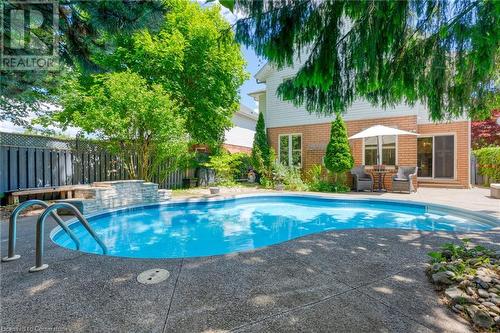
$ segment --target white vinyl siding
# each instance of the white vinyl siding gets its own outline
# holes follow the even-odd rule
[[[289,101],[282,100],[277,94],[277,90],[279,86],[283,81],[294,77],[301,66],[301,62],[297,62],[294,66],[285,68],[278,70],[269,65],[259,79],[265,80],[266,86],[266,93],[265,98],[261,97],[259,101],[261,106],[265,105],[266,121],[266,127],[270,128],[324,123],[333,121],[335,116],[318,116],[314,114],[310,114],[303,106],[296,107]],[[388,118],[406,116],[417,116],[417,123],[433,123],[428,118],[428,113],[424,105],[417,103],[413,106],[402,104],[397,105],[394,107],[383,108],[379,106],[374,106],[370,103],[364,100],[357,100],[353,104],[346,112],[343,116],[345,121],[367,119]],[[460,121],[464,119],[457,119],[453,121]]]

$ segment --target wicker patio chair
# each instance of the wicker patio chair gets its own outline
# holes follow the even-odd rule
[[[397,174],[392,178],[392,190],[396,192],[396,191],[403,192],[410,192],[408,193],[417,192],[413,184],[413,179],[416,179],[418,167],[399,166]]]
[[[370,174],[365,172],[365,166],[359,166],[352,169],[351,170],[351,174],[353,178],[353,189],[358,192],[359,191],[364,191],[366,190],[373,191],[373,183],[374,185],[373,176]]]

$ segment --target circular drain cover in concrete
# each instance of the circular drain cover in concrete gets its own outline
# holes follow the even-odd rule
[[[168,270],[162,269],[157,269],[159,268],[155,269],[152,269],[145,271],[141,273],[137,276],[137,280],[139,283],[146,284],[155,284],[163,281],[169,278],[170,274]]]

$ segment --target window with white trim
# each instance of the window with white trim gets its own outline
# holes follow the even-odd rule
[[[302,138],[301,134],[288,134],[284,135],[279,135],[279,149],[278,160],[282,165],[290,166],[301,167],[302,161]]]
[[[383,136],[381,142],[377,143],[377,137],[370,137],[364,139],[364,165],[377,165],[377,144],[381,144],[382,156],[382,165],[396,165],[396,136]]]

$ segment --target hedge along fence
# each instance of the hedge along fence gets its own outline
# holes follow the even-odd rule
[[[489,183],[500,181],[500,147],[486,147],[473,151],[474,155],[476,156],[480,174],[488,178]]]
[[[68,140],[36,135],[17,134],[0,132],[0,193],[30,188],[50,187],[57,186],[83,184],[89,184],[96,181],[103,181],[131,179],[119,157],[108,152],[95,142],[84,140]],[[168,174],[162,182],[157,178],[152,180],[159,184],[161,188],[180,188],[185,174],[184,170],[178,170]]]

